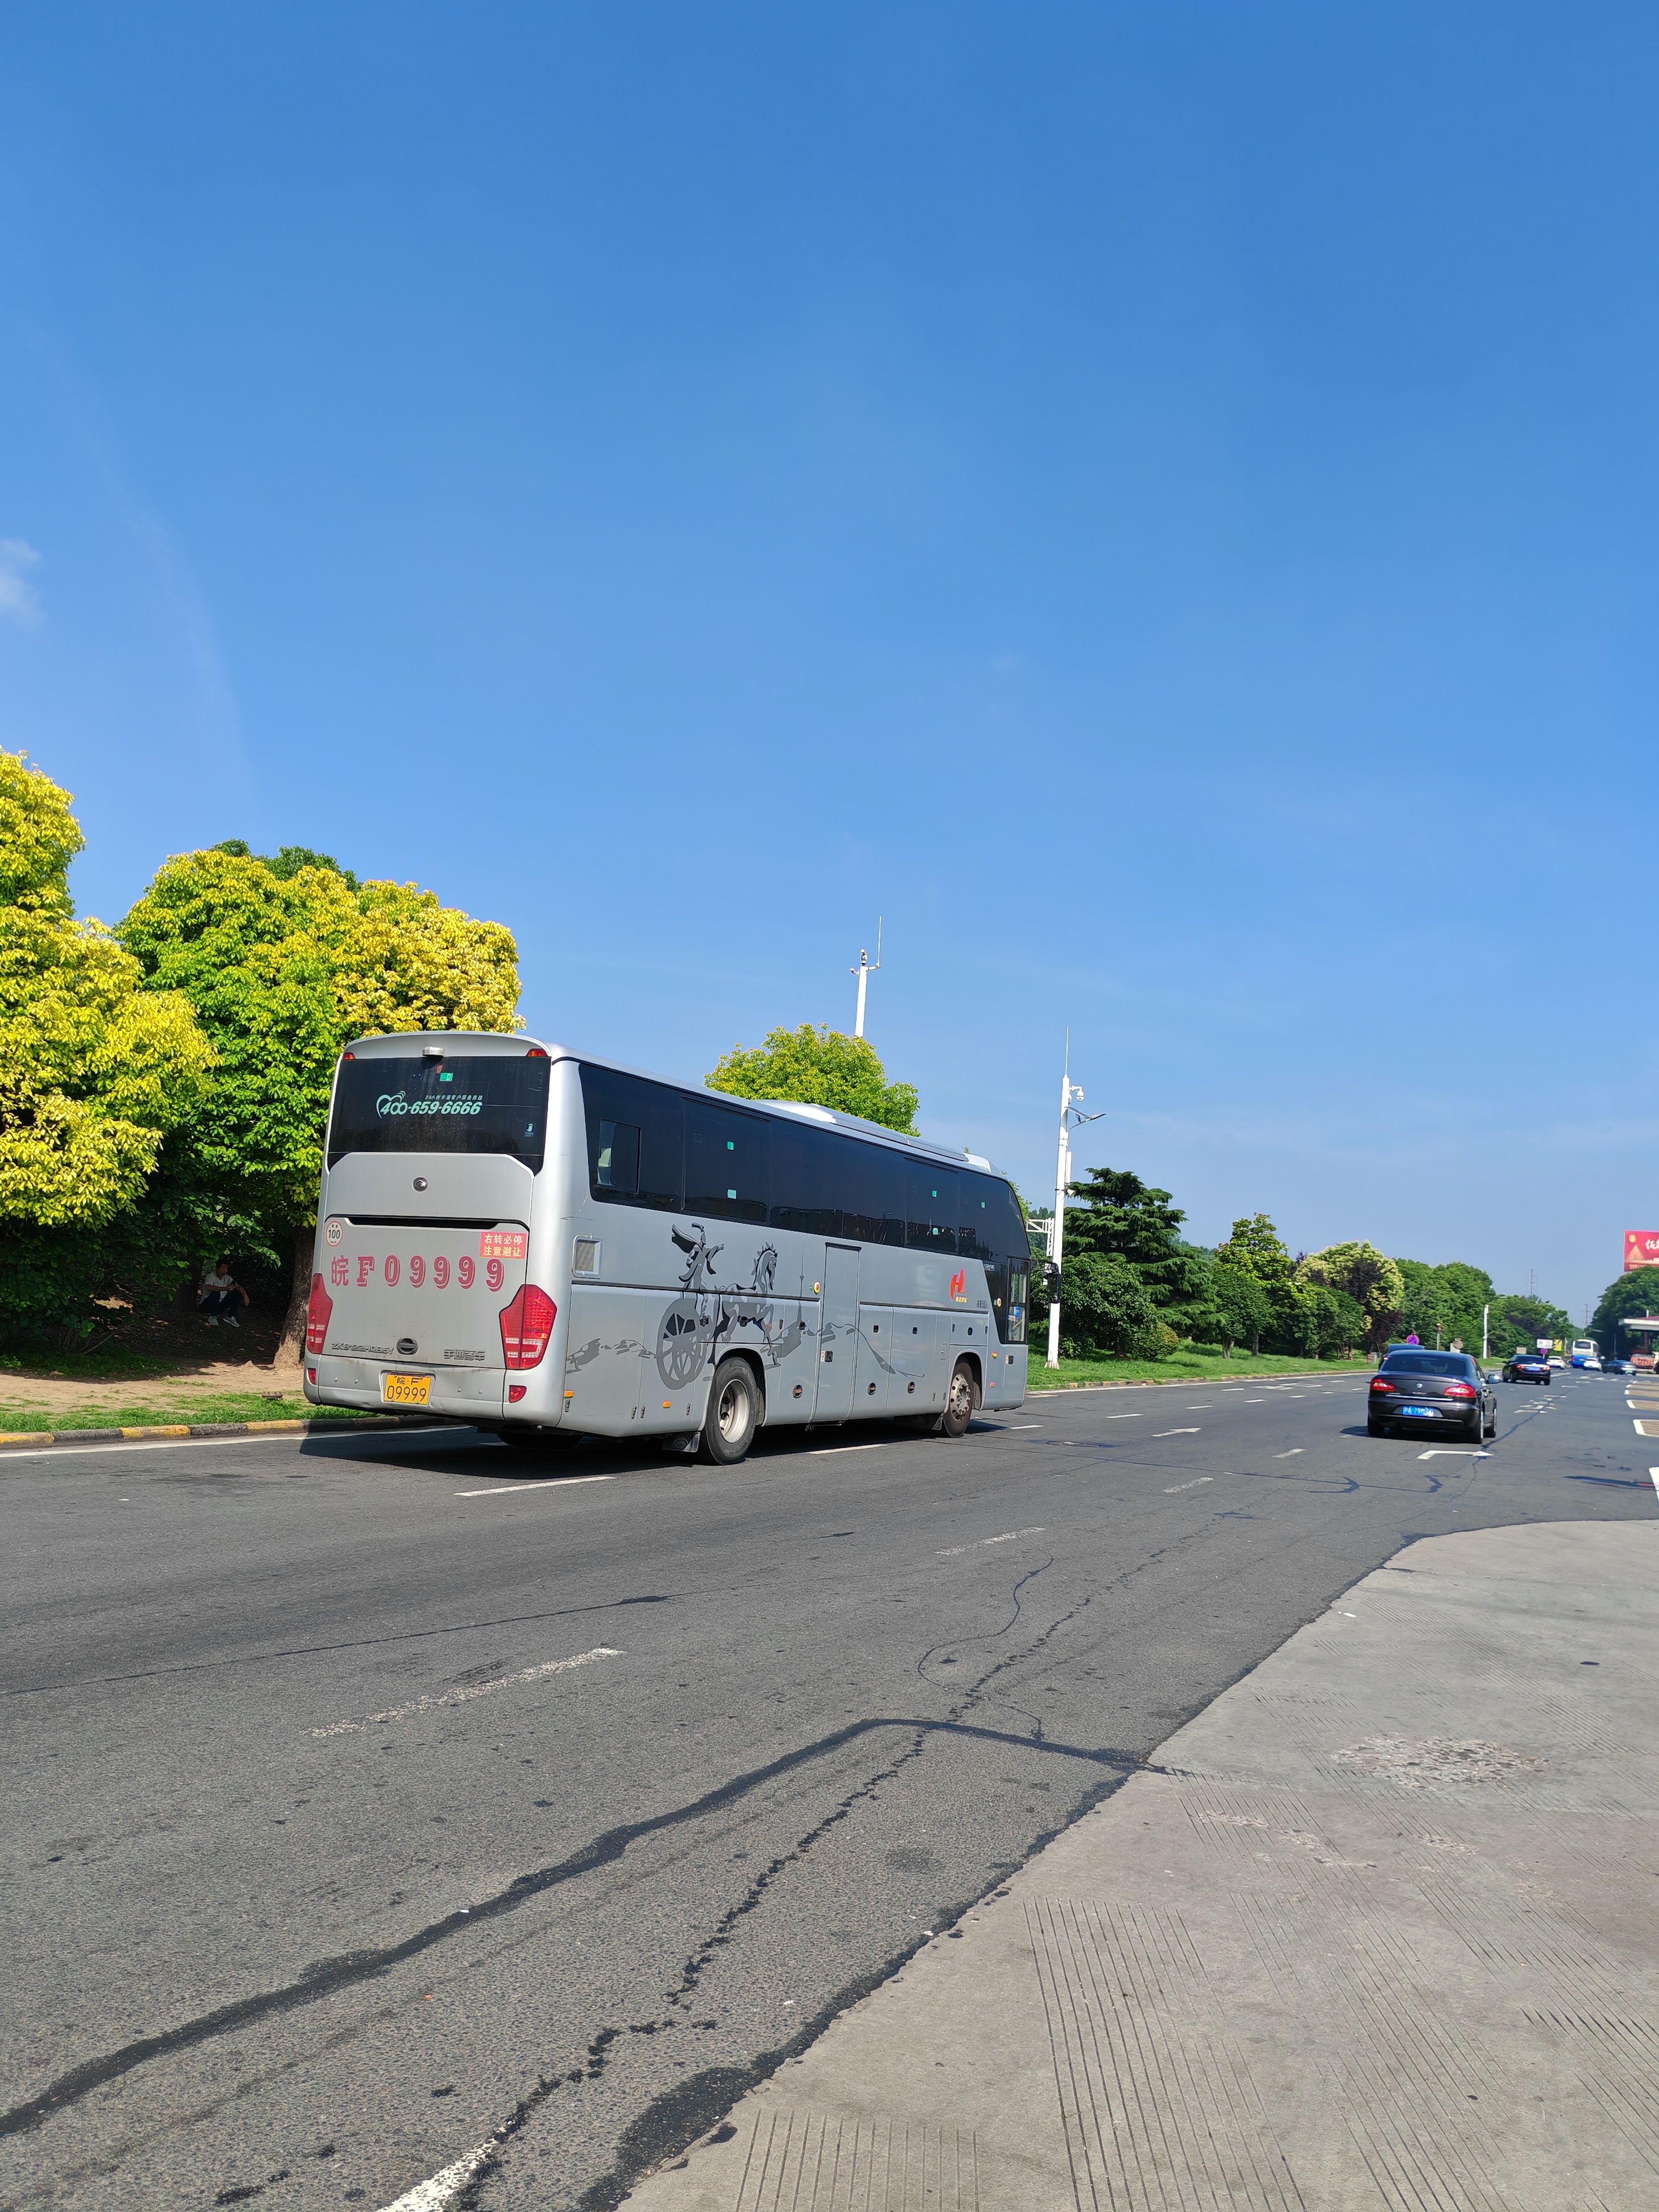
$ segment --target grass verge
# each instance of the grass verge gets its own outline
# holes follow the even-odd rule
[[[60,1409],[8,1404],[0,1399],[0,1431],[15,1434],[62,1432],[80,1429],[170,1425],[188,1423],[263,1421],[300,1418],[338,1419],[347,1422],[371,1417],[351,1408],[315,1407],[297,1394],[270,1396],[256,1393],[222,1393],[180,1397],[161,1405],[102,1402]]]
[[[1163,1361],[1139,1361],[1107,1358],[1091,1360],[1062,1358],[1056,1370],[1045,1366],[1042,1347],[1033,1345],[1028,1365],[1028,1390],[1032,1393],[1086,1383],[1120,1383],[1133,1382],[1247,1380],[1291,1375],[1366,1373],[1370,1364],[1364,1358],[1325,1361],[1269,1355],[1236,1354],[1231,1358],[1180,1353]]]

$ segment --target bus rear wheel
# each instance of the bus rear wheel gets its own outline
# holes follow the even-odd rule
[[[759,1395],[752,1371],[744,1359],[732,1355],[720,1361],[712,1381],[702,1434],[703,1450],[708,1460],[717,1464],[733,1464],[742,1461],[749,1451],[760,1417]]]
[[[945,1410],[939,1421],[939,1432],[950,1437],[959,1437],[966,1433],[979,1402],[979,1394],[972,1367],[966,1359],[957,1364],[951,1377]]]

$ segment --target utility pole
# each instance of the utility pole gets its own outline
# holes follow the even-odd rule
[[[1085,1097],[1082,1087],[1072,1085],[1069,1077],[1069,1032],[1067,1029],[1061,1092],[1054,1223],[1050,1256],[1058,1277],[1062,1258],[1064,1215],[1068,1188],[1072,1180],[1072,1157],[1069,1139],[1072,1127],[1103,1117],[1100,1114],[1085,1115],[1075,1110]],[[1050,1304],[1047,1366],[1056,1369],[1060,1362],[1060,1302],[1057,1294]]]
[[[1490,1304],[1483,1305],[1482,1358],[1484,1362],[1489,1355],[1489,1326]]]
[[[881,939],[882,920],[878,917],[878,946],[876,960],[872,963],[866,949],[861,949],[859,965],[851,971],[858,977],[858,993],[854,1037],[862,1039],[864,1033],[868,975],[879,969],[881,964]]]

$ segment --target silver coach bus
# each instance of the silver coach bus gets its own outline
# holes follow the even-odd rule
[[[342,1054],[331,1103],[307,1333],[305,1395],[315,1402],[356,1407],[419,1407],[532,1446],[574,1437],[657,1436],[665,1447],[728,1462],[743,1458],[759,1425],[841,1424],[854,1418],[906,1418],[960,1436],[977,1407],[1017,1408],[1025,1398],[1029,1245],[1018,1200],[988,1163],[817,1106],[744,1101],[672,1084],[516,1036],[449,1032],[366,1037]]]

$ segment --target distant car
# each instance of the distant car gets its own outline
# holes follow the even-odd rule
[[[1601,1372],[1602,1368],[1602,1364],[1598,1355],[1589,1354],[1574,1358],[1572,1364],[1575,1370],[1590,1372]]]
[[[1521,1349],[1516,1352],[1505,1364],[1502,1372],[1502,1379],[1510,1383],[1528,1382],[1548,1386],[1552,1381],[1549,1359],[1540,1352]]]
[[[1548,1364],[1553,1369],[1558,1369],[1565,1370],[1567,1363],[1562,1356],[1558,1354],[1551,1354],[1548,1358]]]
[[[1468,1354],[1408,1349],[1388,1352],[1369,1389],[1367,1414],[1368,1433],[1379,1437],[1396,1428],[1452,1430],[1478,1443],[1497,1431],[1496,1393],[1476,1360]]]
[[[1618,1376],[1628,1375],[1635,1371],[1629,1360],[1613,1355],[1600,1360],[1601,1371]]]

